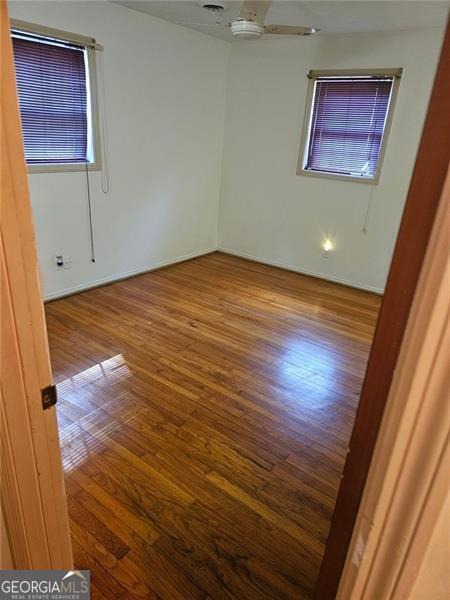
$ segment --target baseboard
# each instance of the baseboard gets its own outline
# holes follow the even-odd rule
[[[384,293],[383,289],[370,286],[360,286],[346,280],[315,272],[310,271],[293,266],[268,259],[261,258],[242,252],[233,250],[223,247],[214,247],[209,249],[180,256],[166,261],[162,261],[151,266],[143,268],[120,273],[111,277],[102,278],[88,283],[56,291],[48,294],[44,294],[44,302],[47,302],[106,285],[159,269],[218,251],[252,261],[314,277],[324,280],[371,292],[380,295]]]
[[[113,276],[100,279],[84,284],[56,291],[48,294],[44,294],[44,302],[47,302],[65,297],[78,293],[106,285],[169,266],[212,253],[217,251],[217,247],[184,255],[146,267],[121,273]]]
[[[373,286],[361,286],[341,278],[337,278],[329,275],[306,270],[295,266],[268,259],[256,257],[243,252],[232,250],[224,247],[220,247],[216,250],[223,253],[242,258],[255,262],[295,272],[301,274],[336,283],[380,295],[384,294],[384,290]]]

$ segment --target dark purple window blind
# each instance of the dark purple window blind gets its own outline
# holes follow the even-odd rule
[[[28,164],[78,163],[87,161],[87,151],[88,129],[86,75],[83,48],[62,42],[52,42],[43,38],[17,34],[13,33],[13,47],[26,159]]]
[[[316,79],[312,114],[311,129],[305,169],[310,170],[341,174],[371,177],[375,176],[380,151],[393,80],[389,79],[354,79],[350,78],[332,79]]]

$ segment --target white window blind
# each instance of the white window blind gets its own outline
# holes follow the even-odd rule
[[[88,116],[85,47],[67,42],[51,40],[37,35],[13,31],[12,38],[26,160],[29,165],[44,164],[83,163],[89,162],[88,155]]]
[[[309,137],[307,141],[304,170],[361,177],[373,179],[376,175],[394,83],[394,77],[336,77],[329,76],[315,78],[311,114]]]

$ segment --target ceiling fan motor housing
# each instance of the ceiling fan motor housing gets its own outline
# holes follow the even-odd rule
[[[264,31],[264,26],[256,22],[239,19],[231,23],[231,30],[234,37],[238,39],[254,39],[259,38],[263,35]]]
[[[201,0],[200,4],[204,8],[210,11],[214,12],[218,12],[223,11],[226,7],[226,2],[219,0]]]

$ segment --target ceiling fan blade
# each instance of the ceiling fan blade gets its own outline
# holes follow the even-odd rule
[[[271,4],[271,0],[244,0],[241,7],[239,18],[242,19],[259,23],[263,24],[267,13]]]
[[[317,32],[318,30],[313,28],[296,26],[284,25],[268,25],[264,27],[264,32],[267,34],[292,35],[308,35]]]
[[[230,27],[229,23],[214,23],[186,22],[174,22],[174,24],[185,26],[192,26],[213,27],[217,27],[228,28]]]

